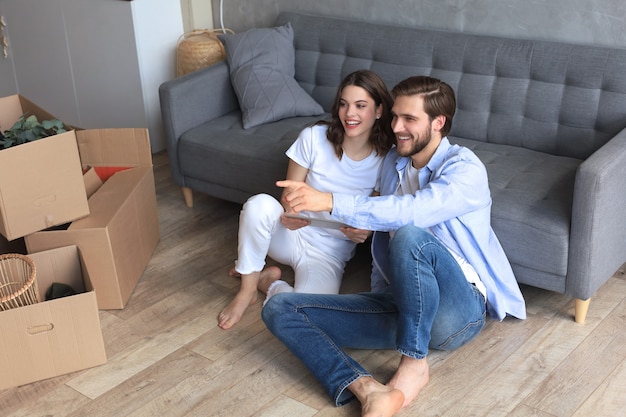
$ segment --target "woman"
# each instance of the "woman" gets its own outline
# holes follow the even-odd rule
[[[353,255],[356,244],[364,241],[371,232],[347,227],[336,229],[312,226],[309,221],[288,217],[289,212],[274,198],[266,194],[252,196],[245,204],[240,214],[238,257],[235,267],[229,272],[231,276],[241,275],[241,287],[234,300],[218,314],[218,324],[223,329],[229,329],[240,320],[247,307],[257,301],[258,291],[266,293],[266,300],[276,293],[288,291],[334,294],[338,294],[345,265]],[[359,70],[348,75],[339,86],[332,108],[331,122],[322,121],[304,129],[286,153],[290,159],[286,179],[303,181],[319,190],[355,194],[371,194],[375,192],[382,160],[394,142],[390,111],[393,101],[383,80],[370,70]],[[273,266],[264,269],[266,256],[294,268],[294,288],[281,279],[280,268]],[[315,218],[330,219],[329,213],[300,213]]]

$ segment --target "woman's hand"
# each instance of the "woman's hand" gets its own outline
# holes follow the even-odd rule
[[[349,239],[355,243],[362,243],[366,241],[368,237],[372,234],[372,231],[362,229],[358,229],[351,227],[345,226],[347,227],[341,227],[340,229]]]
[[[282,225],[288,229],[291,230],[296,230],[303,227],[310,225],[310,221],[302,219],[292,218],[294,217],[288,217],[286,214],[288,213],[283,213],[280,220]]]

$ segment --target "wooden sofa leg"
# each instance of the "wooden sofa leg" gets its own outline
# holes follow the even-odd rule
[[[589,299],[583,300],[579,299],[575,299],[575,322],[580,324],[584,324],[589,307],[590,301],[590,297]]]
[[[193,207],[193,193],[191,188],[187,187],[183,187],[182,190],[185,202],[185,203],[189,208]]]

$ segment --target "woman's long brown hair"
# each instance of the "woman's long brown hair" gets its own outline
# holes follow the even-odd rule
[[[368,70],[358,70],[346,76],[338,88],[331,112],[332,118],[330,122],[326,121],[321,121],[316,124],[323,124],[328,126],[327,134],[327,138],[333,145],[338,158],[342,157],[343,151],[342,146],[345,132],[339,116],[339,108],[341,101],[341,97],[343,90],[346,86],[357,86],[363,88],[370,96],[374,100],[376,107],[382,105],[381,117],[375,122],[370,135],[369,141],[377,155],[384,156],[396,141],[391,126],[391,109],[393,104],[393,100],[383,80],[375,72]]]

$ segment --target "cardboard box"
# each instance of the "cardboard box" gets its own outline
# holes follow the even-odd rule
[[[27,251],[31,253],[62,246],[75,245],[79,247],[85,263],[89,268],[91,281],[95,289],[100,309],[120,309],[124,307],[142,274],[160,238],[152,161],[148,134],[146,129],[106,129],[75,131],[82,163],[86,167],[108,167],[129,168],[115,173],[102,184],[88,199],[90,215],[71,223],[67,228],[36,232],[25,237]]]
[[[89,214],[87,199],[83,184],[81,167],[77,145],[74,134],[70,132],[0,150],[0,233],[10,241],[34,232],[80,218]],[[0,129],[4,131],[12,127],[23,113],[36,115],[40,121],[56,118],[20,95],[0,98]]]
[[[96,295],[90,288],[88,273],[86,268],[82,268],[77,246],[70,246],[28,255],[35,262],[38,287],[41,302],[31,305],[0,312],[0,367],[2,371],[0,381],[0,390],[84,369],[102,364],[107,361],[100,324]],[[45,302],[45,292],[53,282],[60,282],[71,286],[78,294]]]

